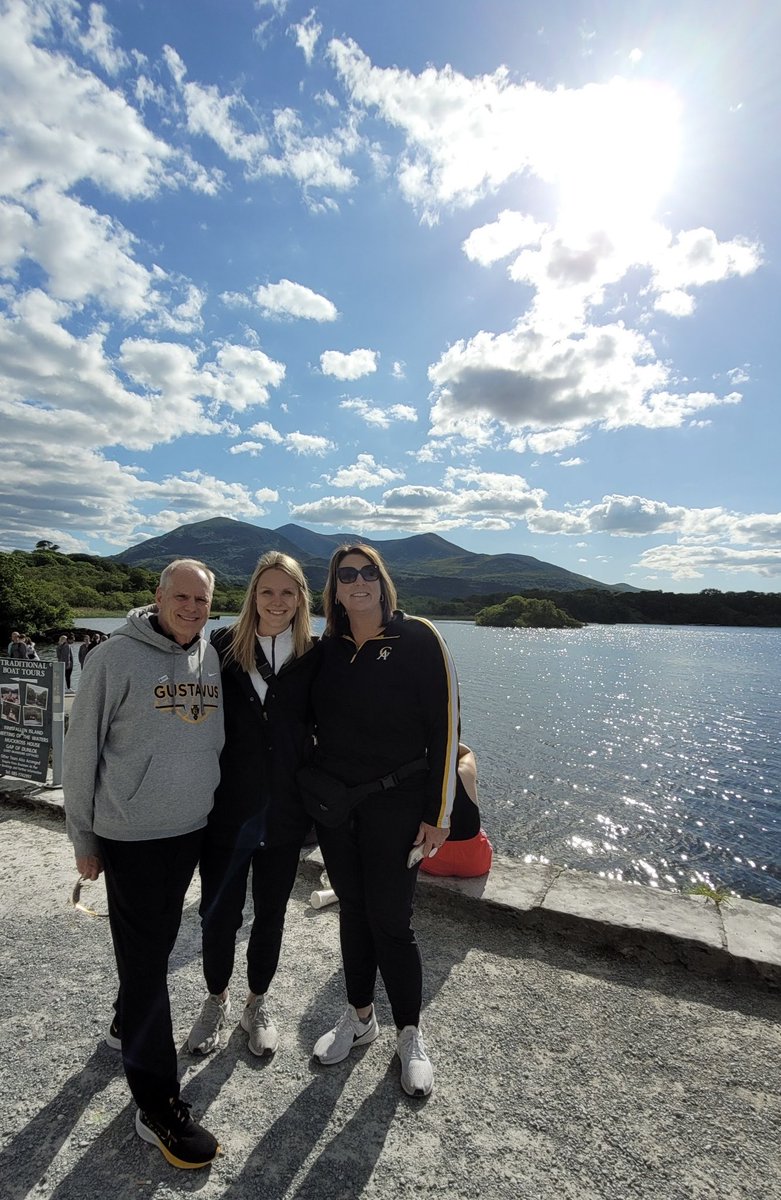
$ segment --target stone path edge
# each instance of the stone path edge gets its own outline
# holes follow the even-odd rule
[[[591,873],[547,864],[528,864],[496,854],[490,875],[472,881],[419,875],[418,901],[440,907],[450,915],[458,905],[492,920],[505,919],[526,930],[545,932],[613,950],[627,957],[677,964],[701,975],[737,981],[767,990],[781,989],[781,908],[735,897],[717,905],[706,897],[658,890],[648,886],[607,880]],[[36,786],[7,776],[0,779],[0,803],[45,811],[57,819],[64,819],[62,789]],[[302,856],[302,868],[310,873],[316,887],[324,866],[317,847]]]

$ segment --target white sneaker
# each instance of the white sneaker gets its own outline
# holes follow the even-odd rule
[[[353,1048],[364,1046],[372,1042],[378,1037],[379,1028],[374,1007],[369,1018],[364,1022],[358,1016],[355,1008],[350,1004],[335,1027],[319,1038],[314,1047],[313,1054],[323,1065],[334,1065],[346,1059]]]
[[[188,1037],[188,1047],[191,1052],[203,1055],[209,1054],[219,1048],[220,1040],[220,1031],[225,1025],[231,1010],[230,1000],[227,995],[224,1001],[217,995],[208,994],[203,1003],[200,1014],[193,1026]]]
[[[250,1051],[257,1056],[272,1055],[276,1052],[279,1042],[278,1030],[266,1011],[265,1002],[265,995],[258,995],[254,1001],[245,1006],[240,1021],[241,1026],[249,1035],[248,1044]]]
[[[434,1077],[433,1067],[428,1057],[420,1030],[417,1026],[407,1025],[398,1033],[397,1052],[401,1062],[401,1083],[404,1090],[409,1096],[427,1096],[432,1092]]]

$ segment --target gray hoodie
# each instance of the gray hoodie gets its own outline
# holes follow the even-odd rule
[[[96,837],[125,841],[142,841],[181,835],[205,827],[220,773],[219,758],[224,739],[219,659],[214,648],[201,637],[187,650],[153,629],[148,611],[131,613],[126,623],[88,655],[72,710],[65,745],[63,778],[67,831],[78,857],[100,853]]]

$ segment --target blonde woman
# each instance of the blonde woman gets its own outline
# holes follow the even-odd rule
[[[317,651],[311,632],[309,588],[298,561],[281,552],[268,552],[257,563],[236,624],[211,634],[221,662],[226,738],[221,760],[221,777],[200,862],[203,965],[208,994],[187,1041],[191,1052],[205,1054],[220,1048],[220,1032],[232,1011],[228,988],[234,965],[236,935],[242,923],[248,876],[251,868],[254,917],[247,949],[248,996],[239,1022],[248,1035],[249,1050],[259,1056],[275,1053],[279,1034],[266,1005],[266,994],[278,964],[287,902],[296,877],[300,848],[311,823],[301,804],[295,774],[311,747],[311,726],[308,717],[310,687]]]

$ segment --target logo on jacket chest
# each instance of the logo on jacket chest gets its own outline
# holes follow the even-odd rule
[[[219,688],[217,684],[205,684],[189,682],[176,684],[160,682],[154,688],[154,699],[156,711],[174,713],[186,723],[196,724],[205,721],[219,708]]]
[[[377,659],[385,661],[389,657],[392,648],[387,646],[381,648],[378,653]]]

